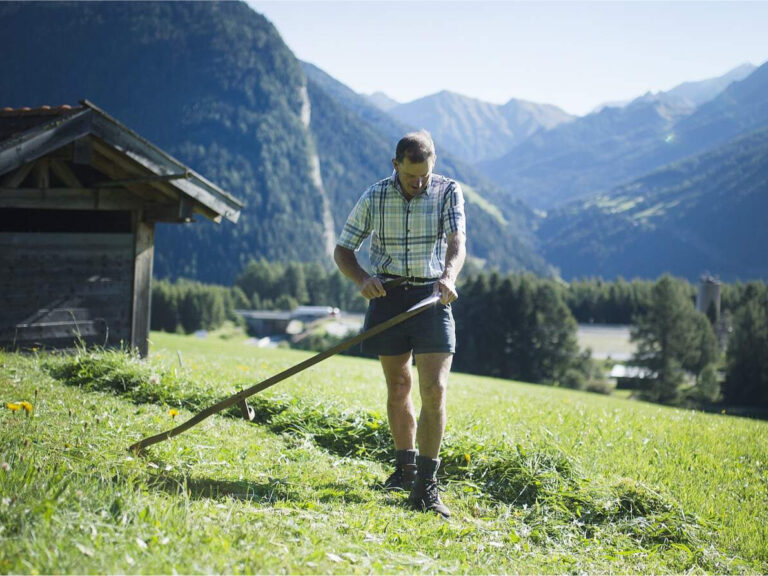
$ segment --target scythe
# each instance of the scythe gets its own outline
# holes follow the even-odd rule
[[[377,325],[318,354],[231,396],[203,410],[178,426],[164,432],[143,439],[131,445],[128,450],[132,452],[139,452],[152,445],[179,435],[211,416],[236,404],[240,407],[243,417],[250,422],[256,417],[253,408],[247,404],[247,398],[272,386],[328,358],[346,350],[396,325],[401,323],[431,307],[440,300],[440,294],[433,294],[419,302],[407,310],[382,323]],[[407,278],[399,278],[384,283],[385,290],[406,282]]]

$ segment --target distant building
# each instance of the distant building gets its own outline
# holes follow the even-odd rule
[[[249,334],[258,337],[266,337],[286,334],[288,325],[291,321],[291,312],[287,311],[265,311],[235,310],[236,313],[244,319]]]
[[[634,366],[629,366],[621,364],[615,364],[608,376],[616,380],[616,389],[644,389],[648,380],[654,377],[653,372],[645,368]]]
[[[150,320],[150,299],[156,222],[190,223],[195,213],[217,222],[224,218],[236,223],[243,204],[87,101],[78,106],[0,109],[0,271],[0,345],[4,348],[70,348],[78,341],[107,346],[127,345],[147,355]]]
[[[338,317],[340,313],[338,308],[323,306],[299,306],[291,311],[265,311],[235,310],[235,312],[245,320],[249,334],[257,337],[278,336],[289,334],[296,334],[304,330],[304,325],[319,320]]]
[[[720,321],[721,303],[721,283],[716,277],[706,274],[701,277],[696,302],[696,309],[709,317],[714,326]]]
[[[706,315],[709,319],[715,332],[721,350],[725,350],[727,346],[728,335],[730,328],[730,320],[727,313],[725,315],[721,314],[721,282],[716,277],[706,274],[701,276],[696,302],[696,309]]]

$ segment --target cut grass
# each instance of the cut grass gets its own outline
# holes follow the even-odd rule
[[[168,337],[174,348],[183,348],[184,368],[180,368],[176,354],[165,352],[148,364],[108,352],[46,362],[58,378],[85,389],[111,390],[139,404],[134,405],[104,393],[59,386],[39,370],[40,362],[6,354],[1,377],[10,384],[8,401],[26,399],[43,383],[35,417],[28,420],[6,411],[3,416],[3,461],[34,447],[38,484],[26,491],[30,478],[0,476],[2,491],[18,489],[13,515],[21,531],[13,538],[3,537],[0,569],[8,571],[77,572],[201,572],[383,572],[425,570],[448,572],[558,572],[575,570],[637,572],[764,572],[765,552],[741,540],[748,557],[722,537],[729,529],[735,536],[748,536],[712,516],[708,524],[693,517],[701,511],[683,501],[675,486],[615,470],[602,473],[588,457],[591,450],[611,459],[616,447],[595,447],[583,433],[585,424],[616,415],[621,402],[597,402],[585,395],[454,375],[451,396],[464,406],[451,405],[451,429],[444,452],[448,491],[445,497],[457,517],[450,524],[403,509],[403,498],[375,490],[376,483],[385,476],[390,444],[385,422],[373,409],[383,406],[376,363],[340,357],[288,382],[284,390],[254,397],[262,426],[252,426],[240,420],[214,417],[180,437],[152,448],[147,459],[129,460],[124,448],[142,435],[172,427],[167,408],[182,406],[178,419],[246,385],[270,375],[306,356],[290,352],[266,352],[237,345]],[[78,532],[68,511],[79,508],[87,518],[104,516],[106,541]],[[634,419],[612,419],[616,444],[634,444]],[[624,403],[640,412],[654,410],[654,433],[663,432],[667,418],[683,413]],[[52,542],[69,543],[69,557],[47,559],[42,549]],[[68,484],[58,496],[60,470],[66,469],[85,497],[79,499]],[[19,520],[17,506],[26,509],[37,494],[50,504]],[[536,412],[540,395],[559,400],[555,410]],[[140,514],[151,523],[167,526],[161,535],[153,534]],[[108,417],[84,410],[85,406],[109,407]],[[51,445],[75,437],[69,449],[50,450]],[[741,487],[741,496],[750,495],[760,502],[759,490]],[[13,440],[5,431],[28,429]],[[81,535],[85,553],[70,541]],[[56,411],[45,406],[55,396]],[[83,425],[93,436],[85,443]],[[136,522],[143,528],[140,535],[134,536]],[[71,418],[66,406],[77,407]],[[735,515],[730,507],[722,519]],[[10,470],[24,470],[14,462]]]

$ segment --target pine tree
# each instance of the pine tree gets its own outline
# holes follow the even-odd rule
[[[695,310],[690,293],[685,284],[665,275],[653,286],[651,302],[647,313],[638,317],[631,334],[632,339],[639,345],[633,362],[649,370],[651,378],[651,385],[647,393],[651,400],[667,403],[677,403],[681,397],[680,389],[687,371],[697,374],[708,364],[716,359],[715,337],[711,327],[705,316]]]
[[[726,402],[738,404],[747,404],[768,407],[768,295],[762,296],[753,293],[752,297],[743,304],[735,313],[733,331],[727,348],[727,371],[723,394]]]

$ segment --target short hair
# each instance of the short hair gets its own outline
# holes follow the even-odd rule
[[[406,158],[413,163],[420,163],[436,158],[434,143],[428,131],[422,129],[421,131],[409,133],[399,140],[396,149],[395,159],[398,163],[402,162]]]

